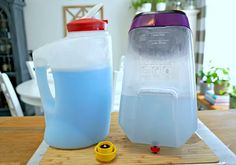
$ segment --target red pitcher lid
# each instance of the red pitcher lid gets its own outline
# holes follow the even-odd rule
[[[106,28],[107,20],[100,20],[93,18],[81,18],[83,19],[75,20],[67,24],[67,26],[68,32],[83,31],[90,31],[105,30]]]

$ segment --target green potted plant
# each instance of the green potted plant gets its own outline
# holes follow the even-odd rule
[[[132,8],[135,8],[133,9],[137,10],[138,14],[140,12],[150,12],[152,7],[152,0],[135,0],[137,1],[133,1],[131,4]]]
[[[236,86],[233,86],[232,92],[229,93],[230,97],[230,108],[232,109],[236,109]]]
[[[214,93],[217,95],[223,95],[227,94],[230,84],[229,80],[230,80],[229,72],[229,68],[223,68],[217,67],[213,69],[213,74],[212,72],[214,87]]]
[[[205,91],[212,90],[213,90],[213,83],[212,70],[210,70],[206,72],[205,73],[203,69],[202,69],[197,73],[197,77],[201,78],[200,79],[200,85],[199,83],[200,90],[200,94],[204,94],[207,92]]]

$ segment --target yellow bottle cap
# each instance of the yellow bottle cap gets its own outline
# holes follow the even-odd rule
[[[109,162],[113,160],[116,156],[116,146],[112,143],[109,141],[103,141],[99,143],[98,143],[95,148],[96,159],[102,162]]]

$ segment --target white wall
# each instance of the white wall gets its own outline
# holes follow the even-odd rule
[[[25,18],[26,30],[28,49],[34,50],[47,43],[63,38],[64,34],[63,19],[63,6],[73,5],[94,4],[101,2],[104,4],[104,16],[109,22],[109,31],[112,37],[113,43],[113,56],[114,68],[118,69],[119,65],[120,57],[125,53],[127,45],[127,37],[128,32],[134,13],[130,8],[130,0],[26,0],[26,6],[24,10]]]
[[[232,83],[236,85],[236,28],[236,23],[235,19],[236,15],[236,9],[235,11],[236,1],[232,0],[221,1],[217,2],[213,0],[206,0],[207,7],[206,24],[206,37],[205,50],[204,65],[206,68],[210,60],[213,60],[213,65],[221,67],[230,67]]]

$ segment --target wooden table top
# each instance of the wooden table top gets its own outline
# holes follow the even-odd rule
[[[42,117],[0,117],[0,164],[12,164],[10,165],[19,164],[26,164],[36,150],[40,144],[43,138],[44,128],[44,118]]]
[[[25,164],[31,157],[38,147],[41,142],[43,138],[44,126],[45,128],[44,121],[44,117],[0,117],[0,164]],[[198,113],[199,117],[208,127],[211,130],[236,154],[236,110],[231,110],[227,111],[199,111]]]
[[[201,121],[222,141],[225,145],[229,147],[230,150],[236,154],[236,108],[235,110],[221,111],[199,111],[198,115]]]

